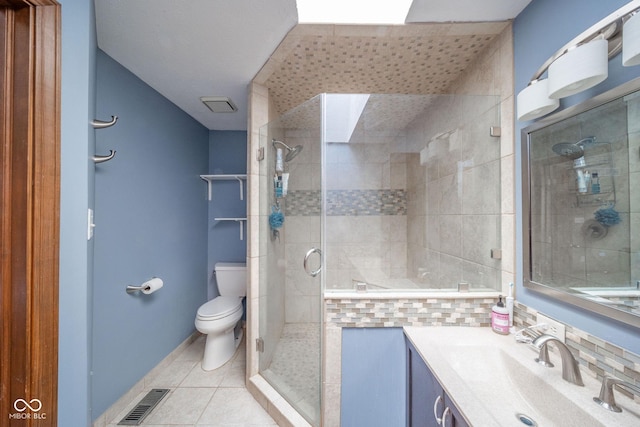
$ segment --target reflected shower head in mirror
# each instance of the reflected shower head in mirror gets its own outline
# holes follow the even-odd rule
[[[579,144],[573,143],[564,142],[562,143],[558,143],[553,146],[552,149],[555,153],[564,157],[567,157],[573,160],[577,159],[584,156],[584,150]]]
[[[283,142],[275,139],[272,139],[272,143],[275,148],[277,143],[278,144],[282,145],[286,150],[287,148],[287,153],[284,160],[287,162],[291,161],[293,159],[302,151],[303,147],[302,145],[298,145],[292,148]]]
[[[551,149],[557,154],[574,160],[584,156],[584,152],[585,146],[591,145],[595,143],[595,137],[587,137],[575,143],[564,142],[556,144]]]

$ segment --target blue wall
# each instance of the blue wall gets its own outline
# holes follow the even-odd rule
[[[207,206],[204,183],[197,176],[204,173],[246,173],[246,132],[209,132],[101,52],[100,56],[100,81],[96,82],[96,49],[94,3],[83,0],[62,0],[62,80],[60,266],[58,424],[71,427],[88,425],[192,332],[195,310],[206,298],[207,273],[216,261],[244,261],[246,244],[238,239],[238,227],[208,225],[211,246],[207,249]],[[237,185],[226,187],[215,188],[214,201],[209,204],[212,218],[218,208],[230,207],[233,215],[246,216],[246,205],[239,201]],[[166,287],[146,300],[127,296],[123,288],[156,274],[166,279]],[[118,124],[110,129],[94,130],[89,123],[93,118],[108,119],[113,113],[120,116]],[[87,211],[89,207],[96,209],[96,237],[87,241]],[[90,159],[95,154],[106,154],[110,148],[119,151],[113,161],[96,166]],[[100,97],[96,111],[96,84]],[[94,254],[95,260],[96,290],[94,295]],[[98,193],[98,201],[94,200],[94,184]],[[142,329],[141,324],[154,324],[149,328]],[[98,310],[93,312],[93,297]]]
[[[208,230],[209,251],[208,264],[208,279],[213,290],[211,297],[219,295],[212,274],[215,262],[246,262],[246,221],[243,226],[244,240],[240,241],[240,234],[239,223],[228,221],[215,221],[214,218],[221,217],[247,217],[246,205],[247,197],[247,180],[243,181],[244,200],[240,200],[240,188],[237,180],[230,181],[215,181],[212,190],[212,199],[209,203]],[[209,174],[246,174],[247,168],[247,131],[211,131],[209,138]]]
[[[195,330],[194,321],[196,310],[206,299],[207,237],[207,204],[200,175],[208,171],[209,131],[105,54],[99,50],[97,57],[97,99],[96,116],[104,120],[115,114],[120,118],[115,126],[96,131],[96,154],[106,154],[110,148],[117,151],[116,158],[95,166],[95,234],[92,355],[92,414],[94,419],[101,414]],[[126,285],[138,285],[155,276],[164,279],[164,287],[152,295],[130,295],[125,292]]]
[[[543,62],[570,40],[620,7],[629,2],[625,0],[534,0],[516,19],[513,27],[514,35],[515,89],[516,94],[526,87],[529,80]],[[640,354],[640,337],[637,329],[604,318],[571,305],[547,298],[535,292],[525,289],[522,284],[522,278],[518,278],[517,298],[525,304],[560,320],[636,353]],[[625,82],[640,76],[640,67],[622,67],[621,62],[621,53],[609,61],[609,76],[607,80],[587,91],[562,100],[561,110],[593,96],[600,94]],[[516,188],[520,190],[522,183],[520,176],[521,164],[521,129],[531,123],[516,121]],[[519,214],[517,218],[517,271],[522,271],[522,218]],[[517,212],[522,212],[522,195],[518,190],[516,200]]]
[[[395,426],[402,426],[406,424],[406,354],[403,328],[343,328],[342,335],[341,410],[341,426],[353,426],[382,427]]]
[[[83,0],[59,0],[62,5],[62,28],[61,171],[60,226],[59,318],[58,387],[58,426],[85,427],[90,423],[90,353],[92,258],[93,241],[87,241],[87,209],[93,202],[94,165],[89,159],[93,155],[95,135],[89,124],[95,113],[95,39],[94,2]]]

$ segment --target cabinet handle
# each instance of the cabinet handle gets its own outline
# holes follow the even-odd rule
[[[442,417],[442,426],[445,427],[446,427],[446,422],[448,415],[451,419],[452,417],[452,415],[450,407],[447,406],[443,412]],[[450,425],[453,427],[453,423],[452,421]]]
[[[438,406],[441,401],[442,403],[443,398],[442,395],[438,395],[434,402],[433,409],[434,417],[438,425],[441,425],[443,418],[438,416],[437,411],[438,413]],[[444,417],[445,410],[442,414]]]

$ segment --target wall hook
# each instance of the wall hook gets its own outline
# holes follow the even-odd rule
[[[115,150],[110,150],[110,154],[109,155],[101,156],[99,155],[93,156],[93,159],[94,163],[100,163],[105,162],[110,160],[115,156],[116,152]]]
[[[112,117],[111,121],[103,121],[95,119],[91,121],[91,125],[96,129],[100,129],[105,128],[112,126],[117,122],[118,118],[117,116],[110,116]]]

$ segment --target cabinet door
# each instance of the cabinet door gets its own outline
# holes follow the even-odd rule
[[[411,343],[408,343],[407,350],[408,382],[407,380],[408,394],[407,404],[408,424],[409,427],[439,427],[434,414],[434,405],[439,396],[440,398],[437,408],[437,413],[440,416],[444,410],[444,395],[443,390],[419,354],[415,349]]]
[[[443,420],[442,427],[469,427],[466,421],[454,403],[450,400],[449,396],[445,394],[444,398],[444,402],[445,406],[449,409],[451,415],[446,417],[447,418]]]
[[[437,380],[420,355],[411,343],[407,341],[407,421],[409,427],[470,427],[451,399],[445,394],[443,388]],[[440,424],[437,418],[441,419]]]

